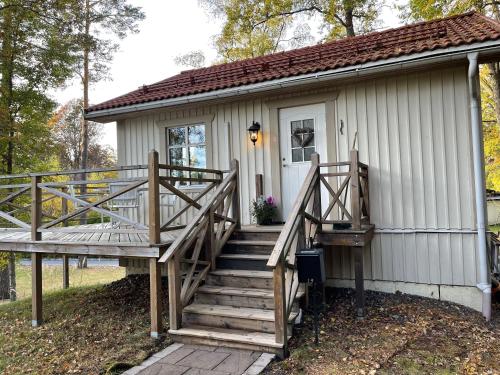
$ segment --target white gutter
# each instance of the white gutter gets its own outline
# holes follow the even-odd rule
[[[421,66],[424,59],[426,63],[438,63],[464,59],[468,53],[480,51],[483,53],[494,52],[500,53],[500,41],[496,40],[491,42],[480,43],[464,46],[452,47],[373,62],[320,72],[285,78],[232,88],[217,90],[205,93],[197,94],[122,107],[95,111],[86,114],[85,118],[94,120],[99,118],[116,116],[134,112],[150,110],[173,106],[199,102],[273,90],[282,88],[298,86],[310,83],[358,77],[386,71],[392,71]]]
[[[480,282],[476,285],[482,292],[482,312],[484,317],[489,321],[491,318],[491,284],[488,263],[486,229],[485,225],[486,209],[485,181],[484,162],[483,134],[480,101],[480,88],[478,58],[478,53],[474,52],[467,55],[469,62],[468,81],[472,135],[474,174],[475,196],[478,238],[479,271]]]

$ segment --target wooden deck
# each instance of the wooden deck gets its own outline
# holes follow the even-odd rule
[[[0,247],[5,251],[36,253],[103,256],[118,257],[132,257],[159,258],[163,252],[176,238],[181,230],[175,230],[161,233],[161,242],[156,245],[150,245],[148,234],[139,232],[133,233],[130,227],[115,227],[110,223],[99,224],[79,225],[62,228],[57,228],[52,231],[43,231],[41,240],[32,241],[31,232],[23,229],[5,228],[0,229]]]

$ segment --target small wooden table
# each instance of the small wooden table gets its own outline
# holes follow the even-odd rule
[[[364,277],[363,264],[363,251],[366,246],[370,246],[374,233],[374,225],[370,224],[362,226],[360,230],[344,229],[325,229],[323,225],[323,230],[317,234],[317,241],[323,245],[349,247],[354,251],[355,269],[356,308],[356,313],[358,317],[364,317],[365,313]]]

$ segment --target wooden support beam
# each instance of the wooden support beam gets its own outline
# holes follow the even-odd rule
[[[150,297],[151,319],[151,338],[158,338],[161,334],[163,329],[162,320],[162,296],[161,273],[161,264],[156,261],[158,260],[152,257],[149,261],[150,275]]]
[[[236,229],[240,229],[241,227],[240,199],[239,166],[238,160],[234,159],[231,162],[231,170],[236,172],[235,177],[235,186],[232,198],[232,205],[231,203],[233,213],[233,217],[236,221]]]
[[[256,195],[256,199],[264,195],[263,186],[263,175],[261,174],[256,174],[255,179]]]
[[[179,262],[176,256],[170,258],[168,262],[168,277],[169,299],[169,311],[170,329],[176,330],[181,328],[182,307],[181,298],[181,283]]]
[[[32,327],[38,327],[42,324],[43,320],[42,309],[42,254],[38,253],[34,253],[31,255],[32,263]]]
[[[63,255],[62,259],[63,261],[63,289],[68,289],[70,281],[69,280],[69,259],[68,255]]]
[[[160,235],[161,235],[160,216],[160,201],[159,192],[160,188],[159,167],[158,152],[154,150],[149,153],[148,174],[148,181],[149,217],[149,240],[151,245],[159,244],[161,240]]]
[[[356,300],[356,313],[358,317],[362,318],[365,314],[365,296],[364,291],[363,258],[363,253],[364,247],[358,246],[359,247],[354,247],[355,273]]]
[[[41,176],[33,176],[31,184],[32,205],[31,216],[31,237],[32,241],[38,241],[42,239],[42,235],[39,229],[42,219],[42,193],[39,185],[41,182]]]

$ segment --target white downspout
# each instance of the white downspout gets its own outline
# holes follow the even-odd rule
[[[487,243],[485,223],[486,211],[485,182],[483,138],[482,121],[480,103],[480,89],[479,78],[478,53],[474,52],[467,55],[469,62],[468,76],[469,86],[470,109],[472,132],[473,160],[474,168],[475,199],[477,222],[480,281],[477,286],[482,292],[482,314],[489,321],[491,317],[491,284],[487,256]]]

